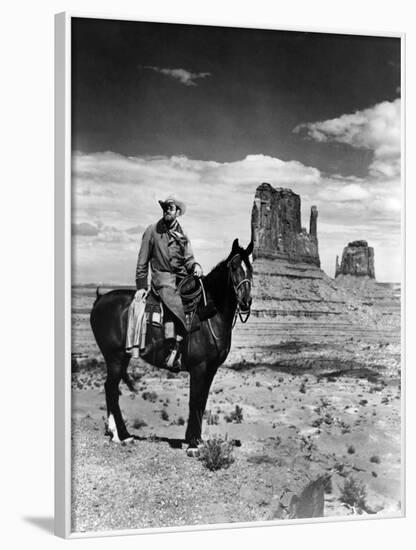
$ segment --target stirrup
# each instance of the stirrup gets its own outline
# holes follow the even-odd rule
[[[181,368],[181,356],[177,348],[175,347],[174,347],[169,354],[169,355],[166,359],[165,364],[167,368],[170,372],[176,373],[180,372]]]

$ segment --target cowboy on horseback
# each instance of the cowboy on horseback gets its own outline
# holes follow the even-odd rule
[[[164,323],[165,340],[167,344],[165,361],[166,367],[174,372],[178,372],[181,367],[181,345],[187,331],[184,309],[178,287],[181,280],[188,275],[192,274],[198,277],[202,277],[202,268],[195,260],[189,239],[184,233],[177,218],[185,213],[186,207],[184,203],[173,196],[169,196],[163,201],[158,201],[164,213],[162,218],[156,223],[149,226],[144,232],[138,258],[136,272],[136,300],[142,300],[148,289],[148,273],[150,264],[151,278],[151,288],[154,293],[159,296],[167,310]]]

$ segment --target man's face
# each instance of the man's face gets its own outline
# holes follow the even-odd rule
[[[172,203],[169,203],[165,205],[163,212],[163,217],[165,221],[168,225],[171,225],[176,219],[178,215],[179,211],[176,206],[176,205]]]

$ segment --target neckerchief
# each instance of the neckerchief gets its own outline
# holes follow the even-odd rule
[[[178,243],[183,249],[187,242],[187,238],[184,235],[180,226],[177,220],[176,219],[174,223],[169,229],[165,224],[167,231],[168,235]]]

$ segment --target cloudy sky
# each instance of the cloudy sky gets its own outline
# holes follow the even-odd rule
[[[318,205],[318,235],[322,268],[333,277],[336,257],[350,240],[365,239],[375,248],[376,276],[379,281],[398,281],[401,277],[400,235],[401,207],[400,158],[400,39],[386,38],[97,20],[75,19],[73,23],[72,61],[73,245],[74,282],[114,282],[134,285],[135,264],[143,230],[161,216],[157,200],[175,192],[189,205],[181,223],[190,237],[196,257],[207,271],[227,254],[235,236],[246,245],[250,238],[250,217],[255,188],[265,180],[275,186],[286,187],[301,195],[303,225],[308,228],[310,206]]]

